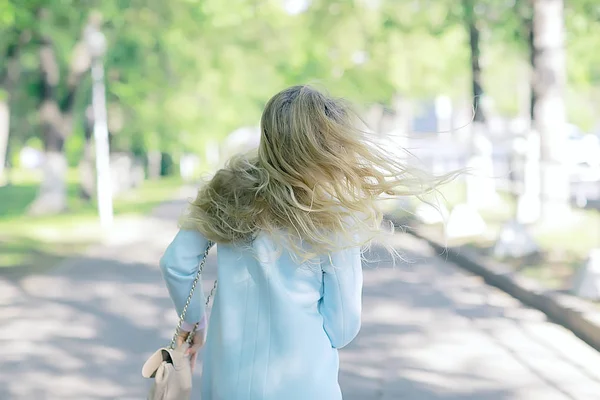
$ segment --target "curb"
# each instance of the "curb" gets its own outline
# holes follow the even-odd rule
[[[425,241],[438,253],[465,270],[482,277],[489,284],[505,292],[528,306],[540,310],[550,319],[566,328],[596,350],[600,352],[600,310],[593,305],[577,297],[563,293],[545,289],[533,280],[520,276],[507,266],[494,260],[483,257],[472,250],[464,247],[448,247],[439,241],[420,232],[418,228],[404,226],[406,233]]]

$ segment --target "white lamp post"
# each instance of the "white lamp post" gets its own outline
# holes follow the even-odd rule
[[[92,105],[94,118],[94,127],[93,131],[94,135],[96,155],[97,185],[97,195],[98,209],[100,221],[103,228],[108,228],[112,226],[113,220],[112,187],[111,181],[109,145],[104,76],[104,69],[102,59],[106,49],[106,40],[104,35],[99,29],[99,23],[98,18],[91,20],[85,31],[85,37],[91,58],[91,72],[93,83]]]

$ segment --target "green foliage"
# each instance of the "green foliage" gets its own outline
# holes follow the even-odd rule
[[[600,44],[600,8],[595,1],[582,0],[577,2],[572,2],[571,6],[566,10],[567,37],[566,37],[568,53],[567,61],[570,81],[572,85],[578,88],[587,89],[592,85],[596,86],[600,85],[600,53],[591,49],[597,49]],[[595,3],[596,3],[596,8],[585,7]]]
[[[20,73],[18,84],[11,98],[12,112],[11,147],[18,148],[30,138],[40,136],[37,112],[40,97],[39,38],[43,33],[53,39],[62,77],[58,90],[60,96],[66,92],[66,78],[75,45],[81,38],[89,14],[95,9],[104,16],[102,29],[107,39],[107,51],[104,57],[110,129],[113,149],[141,154],[154,149],[177,156],[185,151],[201,153],[207,141],[221,138],[239,126],[257,125],[263,105],[273,93],[288,85],[308,82],[324,86],[337,95],[345,96],[361,105],[376,103],[389,104],[396,93],[413,98],[427,98],[442,93],[457,97],[468,97],[470,73],[467,18],[476,18],[480,30],[485,91],[494,99],[498,110],[507,115],[516,115],[519,107],[519,87],[527,78],[528,51],[526,21],[532,15],[528,1],[472,0],[378,0],[313,0],[305,11],[293,15],[286,12],[282,0],[213,0],[193,1],[136,0],[122,1],[79,0],[5,0],[0,3],[0,61],[11,45],[18,44]],[[599,12],[595,0],[568,1],[566,14],[569,78],[572,91],[592,98],[600,81],[600,53],[589,50],[597,47],[600,36]],[[83,114],[91,98],[91,82],[87,76],[79,88],[74,122],[77,128],[67,144],[70,165],[81,155]],[[40,10],[44,10],[47,18],[39,19]],[[0,62],[0,77],[5,64]]]
[[[42,140],[38,137],[31,137],[25,142],[25,146],[29,147],[33,149],[39,150],[43,150],[43,144]]]
[[[69,213],[43,217],[31,217],[26,214],[27,205],[35,198],[41,178],[39,174],[16,169],[12,174],[12,185],[0,187],[0,262],[0,269],[14,267],[41,270],[51,267],[63,257],[72,256],[85,249],[91,244],[99,242],[105,233],[99,223],[94,203],[82,202],[78,195],[77,170],[70,170],[67,178]],[[138,216],[146,215],[159,205],[171,199],[183,183],[178,178],[164,178],[156,181],[147,181],[143,185],[116,199],[114,203],[115,225],[128,229]]]
[[[83,156],[85,144],[85,139],[82,133],[77,131],[67,139],[65,143],[65,153],[67,160],[68,165],[71,167],[76,167]]]

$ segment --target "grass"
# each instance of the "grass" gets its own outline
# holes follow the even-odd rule
[[[568,225],[560,228],[555,227],[551,228],[540,226],[532,227],[532,233],[543,252],[542,257],[538,262],[528,263],[524,261],[520,267],[523,274],[539,281],[547,287],[554,289],[564,289],[569,288],[573,275],[585,262],[592,249],[600,246],[600,212],[592,210],[574,210],[573,215]]]
[[[79,253],[90,245],[99,241],[104,234],[99,224],[95,202],[86,202],[78,197],[77,172],[69,171],[67,182],[68,202],[68,211],[58,215],[35,217],[27,215],[28,206],[35,198],[41,178],[39,172],[29,171],[12,172],[12,185],[0,187],[0,271],[17,268],[24,271],[43,269],[53,265],[62,259]],[[119,196],[114,201],[115,224],[150,213],[155,207],[174,196],[183,183],[180,178],[170,177],[155,181],[146,181],[141,186]]]
[[[541,254],[537,257],[525,259],[502,260],[521,274],[536,280],[546,287],[552,289],[567,289],[575,272],[582,266],[588,256],[589,250],[600,246],[600,212],[593,210],[583,210],[577,209],[572,212],[571,218],[559,226],[552,226],[541,224],[530,226],[530,232],[541,249]],[[511,219],[514,214],[515,204],[514,200],[509,194],[500,193],[500,204],[492,209],[483,209],[479,212],[486,222],[487,230],[482,236],[448,241],[448,247],[461,246],[467,246],[486,256],[492,256],[492,249],[504,223]],[[437,203],[443,203],[450,211],[456,205],[464,202],[464,182],[457,181],[447,185],[441,189],[441,193],[437,197]],[[442,238],[444,228],[443,224],[422,227],[425,234],[432,234]]]

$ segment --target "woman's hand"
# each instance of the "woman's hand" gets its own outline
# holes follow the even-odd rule
[[[204,345],[205,341],[205,328],[201,329],[197,329],[194,336],[191,341],[190,347],[186,352],[190,357],[190,362],[192,371],[193,373],[196,363],[198,350]],[[177,338],[176,344],[179,346],[185,342],[191,332],[180,331]]]

